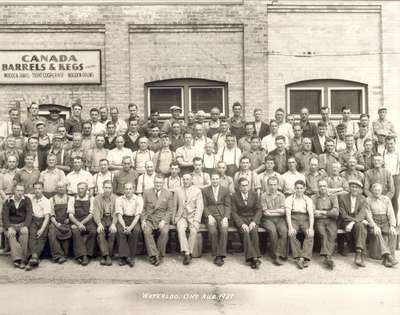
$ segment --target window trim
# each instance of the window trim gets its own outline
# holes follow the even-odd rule
[[[210,89],[210,88],[221,89],[222,91],[222,108],[221,115],[225,116],[226,110],[225,89],[228,88],[224,85],[215,85],[201,86],[192,85],[188,86],[188,95],[189,99],[188,102],[188,106],[189,112],[192,112],[193,111],[192,106],[192,101],[191,92],[192,88],[203,89],[207,88]],[[210,117],[210,113],[206,113],[206,118],[208,118]]]
[[[184,98],[184,87],[182,86],[148,86],[147,89],[147,117],[151,117],[151,90],[159,89],[180,89],[181,91],[181,113],[180,118],[185,117]],[[171,113],[160,113],[160,118],[164,118],[167,119],[171,117]]]
[[[328,101],[327,105],[330,111],[331,112],[331,92],[336,90],[340,91],[347,90],[361,90],[361,95],[362,99],[361,104],[361,112],[359,113],[353,113],[350,115],[351,119],[358,119],[362,113],[367,113],[366,98],[365,99],[366,93],[366,88],[361,86],[356,86],[358,87],[329,87],[327,88],[328,92]],[[334,119],[341,119],[342,115],[340,114],[334,114],[330,113],[330,117]]]
[[[324,106],[324,96],[325,98],[324,91],[324,87],[316,86],[317,87],[311,86],[313,87],[287,87],[287,100],[286,105],[287,103],[286,113],[289,114],[290,114],[297,118],[301,116],[300,115],[299,113],[292,113],[290,110],[290,92],[293,90],[319,90],[321,93],[321,106]],[[311,119],[315,119],[319,117],[321,115],[319,114],[310,114],[309,117]]]

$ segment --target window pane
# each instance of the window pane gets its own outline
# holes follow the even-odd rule
[[[351,109],[351,113],[356,114],[360,114],[362,111],[362,90],[331,90],[331,110],[332,114],[340,114],[342,111],[342,107],[346,106]]]
[[[170,114],[170,106],[177,106],[182,107],[182,92],[181,88],[150,88],[150,110],[157,110],[161,114]]]
[[[290,114],[299,114],[301,109],[301,108],[305,107],[309,109],[309,114],[319,114],[321,106],[321,90],[315,90],[309,89],[311,90],[290,90]]]
[[[193,86],[190,90],[191,94],[191,109],[194,113],[200,110],[206,111],[204,112],[208,113],[212,107],[218,107],[223,113],[223,88],[193,88]]]

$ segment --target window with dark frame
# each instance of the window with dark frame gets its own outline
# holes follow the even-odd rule
[[[153,110],[157,110],[161,114],[170,114],[170,106],[175,106],[182,107],[182,102],[183,92],[181,87],[150,87],[149,90],[149,97],[148,101],[150,106],[149,114]]]
[[[362,114],[362,89],[356,89],[352,90],[348,89],[344,90],[336,89],[338,90],[332,89],[330,91],[331,114],[341,114],[344,106],[348,107],[351,111],[352,114]]]
[[[322,98],[322,91],[318,89],[313,89],[302,89],[301,90],[293,89],[290,90],[290,113],[300,113],[301,109],[304,107],[308,108],[310,114],[319,114],[321,106]]]
[[[223,87],[190,87],[190,106],[191,111],[196,112],[202,110],[207,113],[211,108],[216,107],[220,109],[221,113],[225,112],[224,111],[224,91]]]

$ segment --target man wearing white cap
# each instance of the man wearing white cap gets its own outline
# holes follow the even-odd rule
[[[385,130],[387,134],[388,133],[392,133],[395,134],[395,131],[394,124],[386,118],[387,112],[387,107],[385,106],[380,106],[378,110],[378,114],[379,118],[377,120],[373,121],[372,125],[374,134],[377,135],[379,130]]]
[[[172,124],[176,121],[177,121],[180,123],[182,123],[180,119],[181,111],[182,113],[181,107],[175,105],[170,107],[171,114],[171,118],[170,119],[165,121],[163,127],[162,126],[162,131],[169,133],[171,133],[170,132],[172,128]]]

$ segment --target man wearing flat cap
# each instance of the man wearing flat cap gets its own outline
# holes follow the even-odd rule
[[[347,244],[354,243],[356,251],[355,258],[355,264],[360,267],[365,267],[364,257],[366,248],[367,228],[368,223],[367,219],[366,204],[366,199],[361,194],[363,186],[360,180],[354,179],[349,180],[349,188],[350,192],[348,194],[339,196],[339,211],[338,228],[343,229],[346,231],[345,237],[338,240],[338,250],[343,256],[347,256],[347,251],[343,242],[347,242]]]
[[[379,118],[377,120],[373,121],[372,125],[374,134],[377,135],[379,130],[383,130],[387,133],[390,133],[395,134],[395,128],[393,123],[386,118],[387,114],[387,107],[383,105],[378,108],[378,114]]]
[[[182,121],[180,119],[181,111],[182,113],[181,107],[177,106],[171,106],[170,109],[171,113],[171,117],[169,120],[165,121],[163,127],[162,126],[162,131],[169,133],[170,133],[172,128],[172,124],[177,121],[178,122],[182,125]]]

